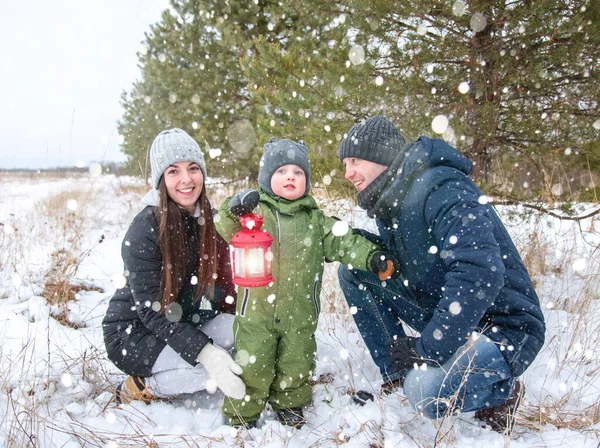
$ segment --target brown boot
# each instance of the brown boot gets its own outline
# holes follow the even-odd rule
[[[122,403],[126,404],[132,401],[142,401],[148,405],[154,398],[152,394],[146,389],[145,381],[143,377],[133,376],[128,376],[117,388],[115,391],[115,399],[118,405]]]
[[[514,424],[517,410],[523,398],[525,389],[524,386],[519,379],[516,378],[513,392],[509,398],[503,403],[495,407],[476,411],[475,418],[490,426],[493,431],[500,433],[511,434]]]
[[[385,383],[381,386],[381,393],[384,395],[389,395],[395,392],[399,389],[403,389],[404,377]]]

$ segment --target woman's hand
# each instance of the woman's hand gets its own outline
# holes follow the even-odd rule
[[[239,376],[243,370],[231,357],[227,351],[209,342],[202,350],[197,358],[197,362],[201,363],[207,371],[211,380],[215,382],[217,387],[222,390],[225,395],[235,399],[243,399],[246,393],[246,388],[244,383]],[[215,392],[215,388],[210,388],[207,384],[207,390],[210,394]]]

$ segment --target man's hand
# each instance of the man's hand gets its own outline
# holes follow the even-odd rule
[[[388,352],[392,366],[395,371],[400,372],[413,368],[415,364],[423,363],[423,361],[416,349],[416,342],[418,338],[407,336],[400,338],[391,345]]]
[[[391,254],[381,251],[377,251],[373,256],[370,263],[371,268],[372,272],[378,274],[381,281],[384,281],[391,278],[396,278],[400,275],[399,265],[395,258]]]
[[[234,195],[230,202],[229,206],[231,213],[235,215],[240,217],[247,214],[252,212],[257,206],[259,202],[259,194],[257,190],[251,189],[246,189]]]

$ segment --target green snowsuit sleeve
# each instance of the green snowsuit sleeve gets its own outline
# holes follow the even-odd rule
[[[332,231],[336,223],[343,228],[342,222],[327,216],[321,212],[323,224],[323,240],[325,257],[327,262],[337,261],[356,269],[367,270],[371,270],[371,260],[376,252],[382,249],[360,234],[355,234],[350,226],[344,234],[338,236]]]
[[[214,220],[216,229],[223,239],[229,243],[231,243],[232,238],[235,233],[242,229],[239,218],[231,213],[229,206],[232,196],[225,199],[219,208],[216,219]]]

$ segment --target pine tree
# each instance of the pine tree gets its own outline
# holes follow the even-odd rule
[[[283,2],[279,7],[288,16],[298,16],[302,25],[283,33],[279,42],[261,38],[255,42],[257,51],[243,61],[242,66],[255,89],[252,97],[273,112],[276,126],[285,132],[303,134],[333,168],[332,156],[343,134],[357,120],[376,114],[384,114],[394,121],[410,139],[425,134],[444,138],[474,161],[476,178],[494,181],[488,174],[510,163],[514,166],[536,166],[543,175],[542,180],[552,183],[552,163],[583,165],[586,157],[596,164],[599,159],[598,130],[593,125],[600,117],[598,102],[600,91],[598,64],[600,53],[600,8],[596,2],[577,0],[546,0],[515,2],[491,0],[445,2],[434,0],[415,2],[390,2],[386,0],[350,0],[331,2],[308,0]],[[435,118],[435,122],[439,135],[431,128]],[[508,174],[515,178],[515,170]]]
[[[163,13],[161,21],[152,26],[144,42],[144,51],[138,54],[143,79],[133,85],[132,92],[123,94],[122,102],[125,112],[119,124],[119,133],[124,136],[123,152],[129,156],[128,166],[132,172],[140,173],[139,169],[147,165],[147,153],[153,139],[163,129],[174,127],[182,128],[198,141],[206,154],[209,175],[249,176],[256,177],[258,156],[255,125],[262,112],[249,99],[246,79],[239,68],[238,60],[248,52],[248,46],[264,26],[264,20],[259,13],[261,2],[228,2],[201,0],[171,0],[171,7]]]

